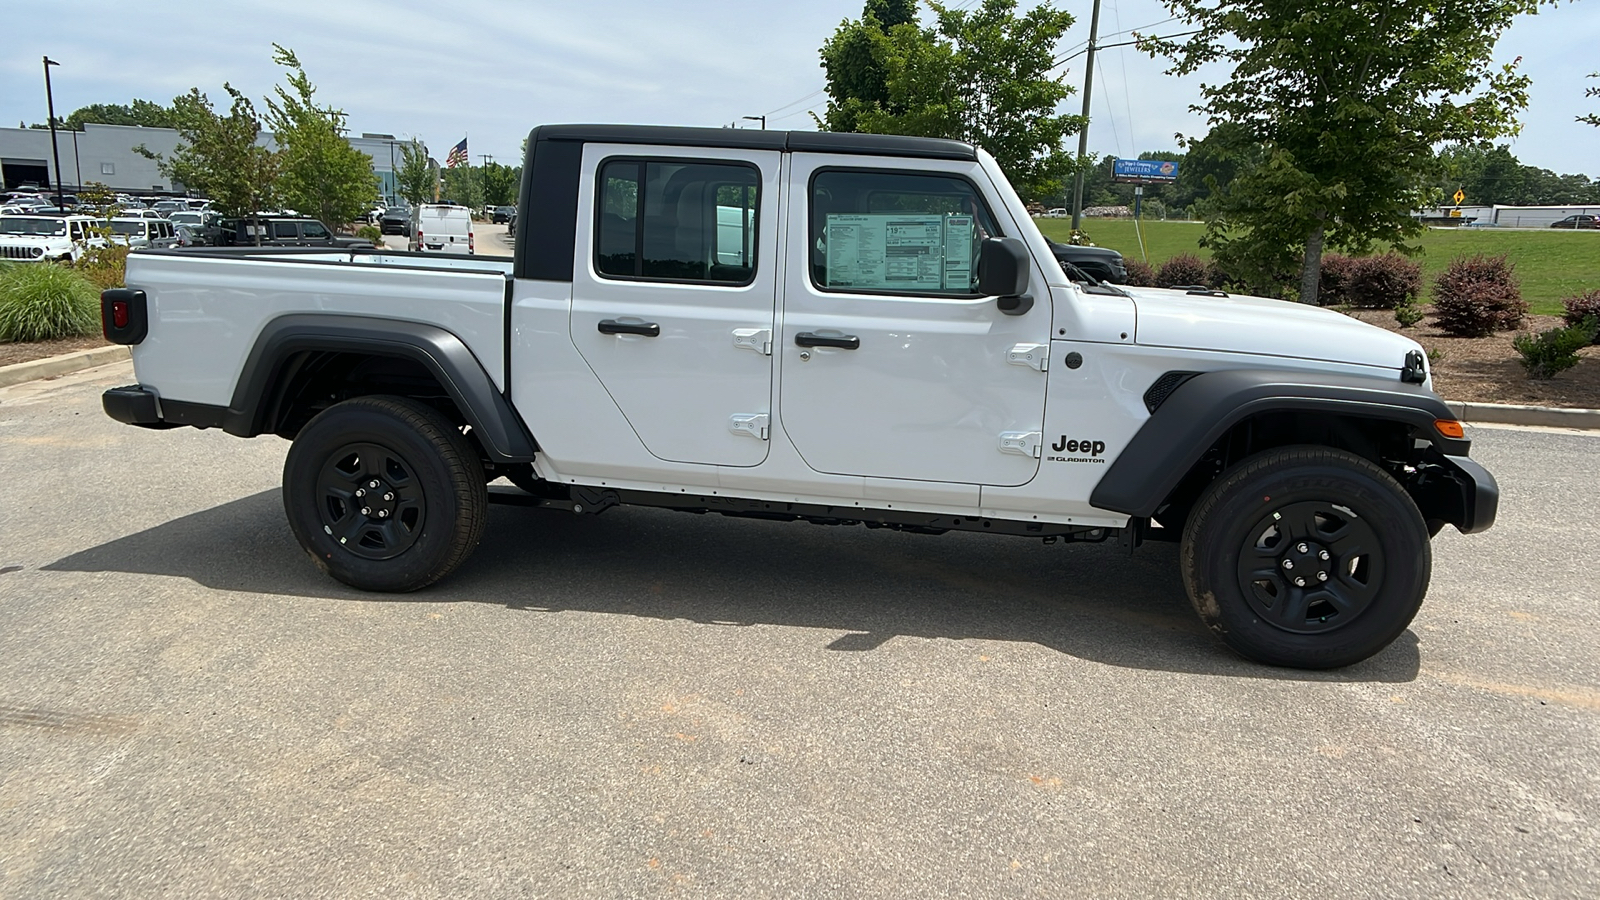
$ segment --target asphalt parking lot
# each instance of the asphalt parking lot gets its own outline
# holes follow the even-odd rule
[[[1346,670],[1320,674],[1262,668],[1233,657],[1201,629],[1181,593],[1172,547],[1057,546],[964,533],[934,537],[624,509],[592,517],[496,506],[479,552],[451,579],[416,596],[365,596],[319,576],[292,541],[276,491],[286,443],[184,429],[156,433],[114,424],[99,411],[99,391],[133,379],[126,363],[0,392],[0,896],[749,897],[1580,897],[1600,894],[1600,647],[1594,481],[1600,434],[1476,428],[1474,452],[1502,481],[1501,522],[1486,535],[1438,537],[1431,595],[1409,632],[1381,656]]]

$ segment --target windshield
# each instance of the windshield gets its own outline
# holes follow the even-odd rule
[[[178,223],[196,225],[202,223],[203,217],[200,213],[174,213],[170,218],[173,222]]]
[[[112,221],[110,224],[113,233],[120,235],[135,235],[142,236],[145,232],[145,224],[141,221]]]
[[[66,234],[66,220],[29,217],[0,217],[0,234],[59,236]]]

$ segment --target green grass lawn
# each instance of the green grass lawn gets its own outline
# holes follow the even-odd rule
[[[1561,299],[1600,286],[1600,233],[1556,230],[1428,229],[1421,240],[1425,301],[1430,293],[1432,281],[1454,257],[1479,253],[1491,255],[1506,254],[1515,264],[1523,295],[1536,314],[1557,315],[1562,312]],[[1086,219],[1083,227],[1096,244],[1114,249],[1131,259],[1143,259],[1156,266],[1180,252],[1191,252],[1205,258],[1210,254],[1196,245],[1204,227],[1198,223],[1170,221],[1142,221],[1143,254],[1132,220]],[[1064,241],[1070,232],[1070,219],[1037,219],[1037,224],[1047,237]]]

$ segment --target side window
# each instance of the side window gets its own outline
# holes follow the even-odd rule
[[[327,229],[319,222],[306,222],[301,224],[301,232],[303,237],[307,239],[325,239],[329,237]]]
[[[605,161],[599,172],[596,219],[595,266],[601,276],[653,280],[687,281],[740,285],[752,282],[756,263],[756,224],[759,205],[759,172],[745,164],[668,160],[617,159]]]
[[[877,170],[822,170],[812,178],[810,237],[813,281],[818,288],[847,291],[961,295],[975,294],[977,252],[982,239],[1000,234],[986,205],[970,182],[960,177]]]
[[[84,236],[83,224],[77,221],[70,223],[70,239],[75,242],[83,240]]]
[[[272,236],[276,239],[285,240],[293,240],[297,239],[296,224],[292,222],[274,222],[272,225]]]

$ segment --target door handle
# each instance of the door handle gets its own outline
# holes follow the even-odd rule
[[[795,345],[803,347],[830,347],[849,350],[859,349],[860,344],[859,337],[852,335],[826,335],[810,332],[797,332],[795,336]]]
[[[623,322],[613,319],[605,319],[598,322],[597,328],[600,333],[607,334],[629,334],[655,337],[660,335],[660,327],[657,323],[639,322]]]

